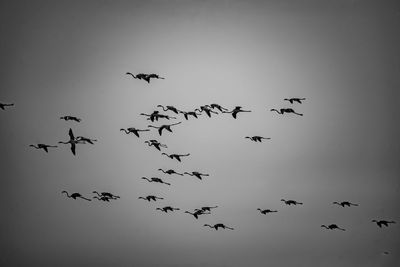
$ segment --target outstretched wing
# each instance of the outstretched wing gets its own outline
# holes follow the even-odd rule
[[[70,141],[71,140],[75,140],[75,138],[72,130],[70,127],[69,132]]]

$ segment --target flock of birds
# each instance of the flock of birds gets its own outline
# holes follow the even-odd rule
[[[168,120],[175,120],[181,113],[186,121],[191,117],[196,119],[204,114],[210,118],[215,115],[222,114],[231,114],[234,119],[238,119],[238,114],[251,112],[251,110],[243,110],[241,106],[237,106],[230,110],[218,104],[212,104],[204,105],[191,111],[186,111],[180,110],[173,106],[157,105],[157,108],[161,108],[163,112],[171,112],[174,116],[163,114],[158,110],[154,110],[151,114],[139,113],[144,116],[153,123],[163,119]],[[149,125],[147,129],[139,129],[135,127],[122,128],[119,130],[128,135],[132,133],[140,139],[141,133],[150,132],[151,128],[156,129],[160,137],[167,132],[173,133],[173,128],[183,122],[169,124],[163,124],[159,126]],[[85,197],[79,193],[75,192],[70,194],[65,190],[61,193],[66,195],[66,197],[74,199],[82,199],[88,201],[95,199],[106,202],[119,199],[121,197],[109,192],[101,192],[93,191],[94,196],[90,197]],[[70,127],[68,134],[69,139],[66,141],[60,141],[57,143],[69,145],[73,155],[76,155],[76,146],[82,144],[89,144],[93,145],[98,140],[82,136],[75,136]],[[164,170],[160,168],[158,170],[167,175],[178,175],[182,176],[186,175],[193,176],[200,180],[210,175],[196,171],[179,173],[172,169]],[[218,208],[216,204],[215,206],[205,206],[197,208],[192,211],[184,211],[184,213],[191,215],[196,219],[203,215],[211,214],[213,209]],[[132,76],[132,78],[145,81],[150,84],[151,79],[166,79],[156,74],[149,74],[139,73],[135,75],[129,72],[125,74]],[[168,147],[155,139],[151,139],[143,142],[149,146],[152,146],[160,152]],[[191,153],[181,154],[170,154],[163,152],[160,154],[181,163],[184,157],[189,157]],[[304,115],[291,108],[274,109],[269,110],[282,115],[291,113],[300,116]],[[43,149],[47,154],[50,148],[57,148],[57,145],[50,145],[42,143],[28,145],[36,149]],[[171,184],[158,177],[142,177],[140,178],[151,183],[160,183],[170,186]],[[384,226],[386,227],[397,222],[391,220],[375,219],[371,221],[375,223],[380,227]],[[229,227],[222,223],[217,223],[212,225],[208,224],[202,226],[218,230],[219,228],[233,230],[235,228]],[[153,195],[139,196],[138,198],[149,202],[153,201],[164,200],[164,198]],[[269,140],[272,138],[260,136],[246,136],[245,138],[255,142],[262,142],[262,140]],[[59,118],[63,120],[80,123],[83,120],[74,116],[67,115]],[[332,204],[344,207],[358,206],[358,204],[346,201],[334,202]],[[320,226],[329,230],[338,230],[345,231],[346,229],[340,227],[336,224],[329,224]],[[166,213],[180,210],[180,208],[169,206],[155,208]],[[287,101],[291,104],[302,104],[305,98],[285,98],[284,101]],[[303,205],[303,203],[289,199],[290,200],[280,199],[286,205]],[[278,212],[278,210],[264,209],[258,208],[257,210],[264,215]],[[0,103],[0,108],[3,110],[14,106],[14,103]]]

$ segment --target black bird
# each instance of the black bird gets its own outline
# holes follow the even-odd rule
[[[178,208],[174,208],[170,206],[166,206],[162,208],[156,208],[156,210],[160,210],[166,213],[169,211],[171,211],[171,212],[175,210],[181,210]]]
[[[163,200],[165,198],[158,197],[153,195],[149,195],[145,197],[140,197],[137,199],[141,199],[146,200],[150,202],[153,200],[153,201],[157,201],[157,199],[159,199]]]
[[[49,145],[38,143],[40,144],[36,144],[38,145],[36,146],[32,144],[28,146],[33,147],[37,149],[42,149],[47,153],[48,153],[48,149],[49,147],[56,148],[58,147],[56,146]]]
[[[340,230],[345,231],[345,229],[341,228],[335,224],[331,224],[327,226],[326,225],[322,225],[320,226],[329,230],[333,230],[336,229]]]
[[[126,129],[121,128],[120,131],[124,131],[127,134],[133,133],[134,134],[139,138],[140,136],[139,137],[139,132],[148,131],[150,131],[150,129],[143,129],[143,130],[132,127],[130,127]]]
[[[100,193],[96,191],[91,192],[94,193],[98,195],[100,197],[104,196],[105,197],[112,199],[117,199],[121,197],[108,192],[102,192]]]
[[[181,162],[181,157],[185,157],[190,155],[189,153],[187,154],[172,154],[168,155],[167,153],[162,153],[162,155],[164,155],[172,159],[174,159],[174,158],[180,162]]]
[[[355,204],[347,201],[339,202],[335,202],[337,201],[333,202],[333,204],[336,204],[343,207],[348,206],[346,207],[354,206],[358,206],[358,204]]]
[[[206,106],[201,106],[199,110],[198,108],[194,110],[195,112],[198,111],[201,113],[204,112],[206,113],[208,117],[211,117],[211,113],[218,114],[217,112],[213,111],[212,111],[210,107],[207,106],[209,105],[204,105]]]
[[[220,112],[227,111],[229,110],[223,107],[218,104],[214,104],[216,103],[208,105],[207,106],[213,109],[218,109]]]
[[[172,126],[174,126],[179,124],[182,122],[178,122],[178,123],[171,124],[161,125],[160,127],[149,125],[148,127],[154,128],[158,129],[158,132],[161,137],[162,133],[162,132],[164,129],[172,133],[171,125]]]
[[[171,169],[170,169],[166,171],[164,171],[164,170],[160,168],[161,169],[157,169],[159,170],[166,174],[173,175],[171,174],[176,174],[182,176],[183,176],[183,174],[179,173],[178,173],[175,171]]]
[[[11,104],[5,103],[0,103],[0,108],[3,110],[5,110],[5,107],[9,107],[14,106],[14,103],[9,103]]]
[[[142,79],[148,82],[149,84],[150,82],[150,78],[148,78],[148,75],[143,73],[139,73],[135,75],[130,72],[126,72],[127,75],[131,75],[134,79],[137,79],[142,80]]]
[[[80,120],[82,119],[72,116],[63,116],[59,118],[62,119],[66,121],[70,121],[70,120],[78,122],[82,121]]]
[[[252,112],[249,110],[242,110],[242,107],[241,106],[237,106],[231,111],[222,111],[222,113],[231,113],[233,117],[234,118],[236,119],[237,118],[237,114],[241,112]]]
[[[160,107],[164,110],[162,111],[167,111],[169,110],[175,113],[175,114],[179,114],[179,111],[176,107],[168,105],[164,107],[163,105],[157,105],[157,107]]]
[[[154,146],[157,150],[161,151],[161,147],[166,148],[168,147],[164,144],[162,144],[156,140],[150,140],[148,141],[143,142],[149,145],[147,146]]]
[[[277,210],[273,210],[267,209],[263,210],[259,208],[257,210],[261,211],[259,212],[263,214],[264,214],[264,215],[268,213],[272,213],[277,212]]]
[[[194,216],[197,220],[199,215],[208,214],[212,214],[210,213],[204,213],[206,212],[202,210],[198,210],[198,209],[194,211],[194,213],[187,211],[186,211],[183,213],[187,213],[193,216]]]
[[[94,196],[93,198],[100,200],[98,201],[110,202],[110,198],[109,198],[105,196],[97,197],[99,196]]]
[[[281,108],[279,112],[277,109],[272,109],[269,111],[276,111],[278,114],[291,113],[301,116],[303,116],[303,114],[297,113],[292,109],[290,108]]]
[[[187,121],[188,119],[188,117],[191,116],[195,117],[197,119],[199,115],[200,117],[201,113],[197,113],[194,111],[190,111],[186,112],[184,111],[180,111],[178,112],[184,114],[184,117]]]
[[[144,177],[140,178],[143,179],[144,179],[148,181],[149,182],[153,182],[165,184],[170,186],[172,184],[164,182],[162,179],[155,177],[149,178],[151,179]]]
[[[214,207],[208,206],[203,206],[205,207],[201,207],[200,209],[195,209],[195,211],[200,211],[207,212],[205,211],[211,212],[211,209],[218,208],[218,206],[212,206]]]
[[[61,141],[57,143],[66,144],[70,144],[71,148],[71,153],[72,151],[73,155],[76,155],[76,144],[78,144],[83,143],[75,138],[71,128],[69,130],[69,134],[70,140],[66,142],[63,142]]]
[[[156,110],[151,113],[152,114],[141,113],[138,115],[147,116],[148,118],[148,120],[153,121],[151,122],[158,121],[158,118],[159,120],[161,114],[160,114],[158,110]]]
[[[204,224],[204,226],[209,226],[207,227],[214,228],[216,230],[218,230],[218,228],[227,229],[234,230],[234,228],[228,227],[221,223],[217,223],[219,224],[214,224],[216,225],[212,226],[208,224]]]
[[[160,76],[157,74],[151,73],[153,74],[148,74],[147,77],[149,80],[152,79],[165,79],[165,78]]]
[[[298,202],[294,200],[287,200],[281,199],[281,201],[282,201],[287,205],[303,205],[303,203]]]
[[[251,140],[251,141],[258,142],[262,142],[262,139],[265,139],[268,140],[272,138],[267,138],[260,136],[253,136],[251,137],[247,136],[244,138],[247,138]]]
[[[288,101],[292,104],[295,102],[299,102],[297,103],[302,104],[302,100],[306,100],[306,98],[288,98],[290,99],[285,98],[284,100]]]
[[[209,174],[203,174],[199,172],[195,171],[194,171],[190,173],[188,172],[184,172],[184,174],[188,174],[188,175],[197,177],[198,179],[202,180],[202,176],[209,176]]]
[[[77,136],[76,139],[79,142],[84,144],[89,143],[93,145],[94,143],[92,142],[96,142],[99,140],[95,139],[92,139],[81,136]]]
[[[84,197],[79,193],[72,193],[70,196],[67,191],[66,192],[65,190],[61,192],[66,194],[68,198],[72,198],[76,200],[78,198],[84,199],[85,200],[90,201],[92,200]]]
[[[376,220],[372,220],[372,222],[375,222],[381,229],[382,225],[383,225],[387,227],[390,225],[388,224],[393,224],[397,223],[395,221],[379,220],[380,221]]]

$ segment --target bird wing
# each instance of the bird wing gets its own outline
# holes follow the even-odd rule
[[[70,140],[74,140],[75,138],[72,130],[70,127],[69,132]]]
[[[48,149],[47,146],[43,146],[43,149],[46,150],[44,151],[48,153]]]
[[[75,149],[76,151],[76,147],[75,143],[71,143],[71,150],[74,156],[75,155],[76,155]]]
[[[131,131],[139,138],[140,137],[138,131]]]

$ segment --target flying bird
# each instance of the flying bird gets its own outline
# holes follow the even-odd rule
[[[218,109],[220,112],[227,111],[229,110],[225,108],[218,104],[217,104],[213,103],[215,104],[205,105],[211,108],[212,109]]]
[[[66,194],[68,198],[72,198],[76,200],[78,198],[84,199],[85,200],[90,201],[92,200],[84,197],[79,193],[72,193],[70,196],[68,192],[64,190],[64,191],[61,192]]]
[[[163,200],[165,198],[158,197],[153,195],[149,195],[144,197],[140,197],[137,199],[141,199],[146,200],[150,202],[153,201],[157,201],[157,199],[159,199]]]
[[[190,155],[189,153],[187,154],[172,154],[168,155],[167,153],[162,153],[162,155],[164,155],[170,158],[171,159],[175,159],[180,162],[181,162],[181,157],[185,157]]]
[[[166,171],[164,171],[164,170],[160,168],[160,169],[157,170],[164,172],[163,173],[170,175],[175,174],[182,176],[184,175],[180,173],[178,173],[175,171],[171,169],[170,169]]]
[[[127,75],[131,75],[134,79],[138,79],[140,80],[142,79],[149,83],[150,83],[150,79],[165,79],[165,78],[158,76],[160,75],[154,74],[149,74],[139,73],[135,75],[130,72],[126,72]]]
[[[261,213],[265,215],[265,214],[270,213],[279,212],[276,210],[265,209],[263,210],[259,208],[257,210],[261,211],[259,212]]]
[[[214,228],[216,230],[218,230],[218,228],[233,230],[235,229],[230,227],[223,225],[225,224],[219,223],[217,224],[216,224],[212,226],[208,224],[204,224],[204,226],[209,226],[207,227]]]
[[[149,182],[153,182],[165,184],[170,186],[172,184],[163,181],[162,179],[155,177],[150,178],[150,179],[146,177],[143,177],[140,179],[144,179],[148,181]]]
[[[303,203],[298,202],[294,200],[287,200],[281,199],[281,201],[282,201],[287,205],[303,205]]]
[[[292,104],[295,102],[299,102],[297,103],[302,104],[302,100],[306,100],[306,98],[286,98],[283,100],[288,101]]]
[[[33,147],[37,149],[42,149],[47,153],[48,153],[48,149],[49,147],[56,148],[58,147],[56,146],[48,145],[39,143],[39,144],[36,145],[32,144],[28,146]]]
[[[175,114],[179,114],[179,111],[176,107],[168,105],[164,107],[163,105],[157,105],[157,107],[160,107],[164,110],[162,111],[167,111],[169,110],[175,113]]]
[[[218,208],[218,206],[205,206],[203,207],[199,208],[201,209],[195,209],[195,211],[200,211],[207,212],[205,211],[211,212],[211,209]]]
[[[322,225],[320,226],[329,230],[336,230],[334,229],[345,231],[345,229],[341,228],[335,224],[331,224],[327,226],[326,225]]]
[[[337,201],[333,202],[333,204],[336,204],[343,207],[348,206],[346,207],[354,206],[358,206],[358,204],[355,204],[347,201],[339,202],[335,202]]]
[[[303,116],[303,114],[297,113],[292,109],[290,108],[281,108],[279,112],[277,109],[272,109],[269,111],[276,111],[278,114],[291,113],[301,116]]]
[[[69,120],[79,122],[81,121],[81,119],[74,116],[63,116],[59,118],[62,119],[66,121],[71,121]]]
[[[102,196],[112,199],[117,199],[121,197],[116,195],[115,195],[109,192],[102,192],[100,193],[96,191],[91,192],[94,193],[98,195],[100,197],[104,197]]]
[[[0,108],[3,110],[5,110],[5,107],[9,107],[14,106],[14,103],[0,103]]]
[[[99,197],[97,196],[92,197],[95,199],[98,199],[99,201],[110,202],[110,198],[103,196]]]
[[[71,151],[73,155],[76,155],[76,144],[79,144],[83,142],[78,140],[74,137],[74,135],[72,130],[71,127],[69,130],[69,134],[70,140],[66,142],[63,142],[61,141],[57,143],[66,144],[70,144]]]
[[[268,138],[260,136],[250,136],[252,137],[247,136],[244,138],[247,138],[251,140],[251,141],[258,142],[262,142],[263,138],[264,139],[268,140],[272,138]]]
[[[222,113],[231,113],[234,119],[238,118],[237,117],[237,114],[241,112],[252,112],[249,110],[242,110],[242,107],[241,106],[237,106],[231,111],[222,111]]]
[[[166,213],[168,213],[168,211],[174,212],[172,211],[176,210],[180,210],[179,208],[175,208],[170,206],[166,206],[162,208],[156,208],[156,210],[160,210]]]
[[[178,123],[171,124],[161,125],[160,127],[149,125],[147,126],[149,127],[158,129],[158,132],[161,137],[162,133],[162,132],[164,129],[172,133],[171,125],[172,126],[174,126],[179,124],[182,122],[178,122]]]
[[[184,117],[187,121],[188,119],[188,117],[191,116],[195,117],[197,119],[199,118],[197,117],[201,115],[201,113],[196,113],[196,111],[190,111],[186,112],[184,111],[180,111],[178,112],[184,114]]]
[[[157,150],[161,151],[161,147],[166,148],[168,147],[164,144],[162,144],[156,140],[149,140],[147,141],[143,142],[149,145],[147,146],[154,146]]]
[[[184,172],[184,174],[188,174],[188,175],[197,177],[198,179],[202,180],[202,176],[209,176],[209,174],[205,174],[195,171],[194,171],[190,173],[188,172]]]
[[[393,224],[397,223],[395,221],[379,220],[372,220],[372,222],[375,222],[381,229],[382,225],[383,225],[387,227],[390,225],[388,224]]]
[[[122,128],[121,127],[120,131],[124,131],[127,134],[133,133],[134,134],[139,138],[140,136],[139,137],[139,132],[150,131],[150,129],[139,129],[132,127],[130,127],[126,129]]]
[[[187,213],[193,216],[194,216],[197,220],[199,215],[208,214],[212,214],[210,213],[205,213],[205,211],[201,210],[195,210],[193,213],[189,211],[185,211],[184,213]]]
[[[93,145],[95,144],[92,142],[96,142],[99,140],[95,139],[92,139],[81,136],[77,136],[76,139],[79,142],[83,144],[89,143]]]
[[[217,112],[213,111],[212,111],[210,107],[207,106],[209,105],[204,105],[206,106],[201,106],[199,110],[198,108],[194,110],[195,112],[198,111],[201,113],[204,112],[206,113],[208,117],[211,117],[211,113],[218,114]]]

